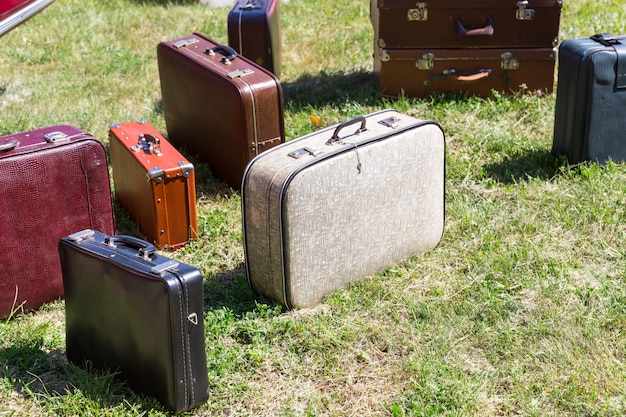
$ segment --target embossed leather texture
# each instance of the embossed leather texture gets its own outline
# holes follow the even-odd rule
[[[58,125],[0,137],[0,317],[5,317],[14,312],[33,310],[45,303],[63,297],[63,285],[57,247],[58,239],[79,230],[90,228],[112,234],[115,230],[108,165],[104,145],[89,134],[71,125]]]

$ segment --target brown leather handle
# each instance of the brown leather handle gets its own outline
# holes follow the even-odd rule
[[[460,17],[455,17],[455,24],[458,36],[492,36],[494,32],[494,21],[493,17],[489,17],[488,20],[487,25],[481,28],[469,29],[465,28],[461,21]]]
[[[453,77],[456,81],[468,83],[475,82],[488,78],[491,74],[491,69],[482,69],[474,73],[466,73],[457,75],[456,70],[452,69],[444,70],[444,74],[448,77]]]

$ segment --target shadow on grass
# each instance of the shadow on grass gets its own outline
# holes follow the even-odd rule
[[[549,180],[559,174],[563,162],[546,150],[523,150],[507,157],[503,160],[497,163],[489,164],[484,167],[485,173],[495,181],[504,184],[512,184],[529,178],[533,178],[545,181]]]
[[[341,72],[329,73],[322,71],[317,74],[304,74],[294,81],[282,83],[285,105],[297,110],[312,107],[322,107],[328,105],[341,105],[347,102],[356,102],[364,106],[377,104],[381,97],[375,82],[374,74],[370,71],[361,70],[354,72]]]
[[[94,403],[100,409],[115,408],[128,403],[133,404],[136,409],[149,410],[161,408],[155,400],[135,394],[124,382],[116,378],[115,373],[108,371],[99,371],[91,369],[83,369],[67,362],[64,352],[59,350],[45,351],[42,347],[42,341],[29,340],[19,341],[0,350],[0,377],[12,383],[14,392],[28,400],[35,400],[41,403],[44,409],[54,408],[56,404],[65,405],[77,401],[81,404],[73,404],[79,408],[89,408],[88,403]]]

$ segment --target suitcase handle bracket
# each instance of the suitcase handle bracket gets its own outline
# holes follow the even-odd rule
[[[9,151],[14,149],[18,146],[19,142],[15,139],[11,138],[12,139],[7,139],[6,143],[0,145],[0,152],[4,152]]]
[[[328,145],[341,142],[343,140],[339,136],[339,132],[344,128],[354,124],[360,123],[360,127],[353,133],[357,135],[367,130],[366,125],[366,120],[364,116],[359,116],[354,118],[347,120],[339,124],[335,130],[332,136],[326,143]]]

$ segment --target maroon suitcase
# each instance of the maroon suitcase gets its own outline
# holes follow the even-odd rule
[[[201,34],[196,33],[176,40],[161,42],[156,49],[162,96],[162,102],[168,138],[170,142],[200,160],[208,163],[213,174],[235,189],[240,189],[244,170],[250,160],[259,153],[284,141],[284,109],[282,90],[279,80],[273,73],[238,54],[230,47],[218,44]]]
[[[61,268],[57,248],[59,238],[88,227],[109,234],[114,234],[114,219],[108,165],[104,145],[89,134],[71,125],[57,125],[26,132],[0,137],[0,216],[0,317],[5,318],[21,310],[32,310],[63,296],[63,286]]]
[[[0,0],[0,37],[4,34],[33,16],[38,13],[53,2],[53,0]]]
[[[242,55],[280,77],[282,63],[281,58],[281,41],[279,0],[238,0],[229,12],[227,22],[228,44]]]
[[[455,48],[542,48],[555,47],[558,39],[561,12],[563,0],[477,0],[473,1],[461,0],[439,0],[432,2],[417,2],[413,0],[371,0],[371,18],[377,46],[388,49]]]
[[[550,93],[553,89],[556,51],[552,48],[534,48],[520,49],[399,49],[394,50],[378,49],[374,59],[374,69],[380,89],[385,96],[425,97],[434,93],[443,93],[460,92],[483,97],[487,97],[495,90],[507,93],[524,90],[535,91],[540,90],[544,93]]]

